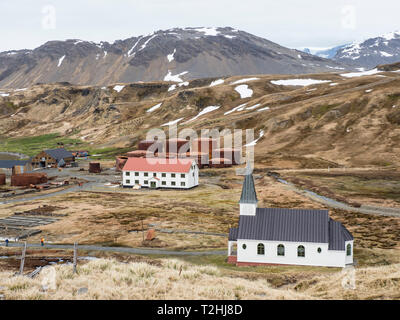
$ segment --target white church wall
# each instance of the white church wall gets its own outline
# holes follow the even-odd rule
[[[237,240],[237,261],[240,262],[261,263],[280,264],[302,265],[317,266],[340,267],[344,267],[346,263],[346,255],[345,251],[338,251],[328,250],[328,243],[289,242],[287,241],[269,241],[247,240]],[[278,256],[277,251],[277,246],[282,243],[285,247],[285,256]],[[303,245],[305,248],[305,257],[298,257],[297,252],[298,245]],[[265,252],[264,256],[257,253],[257,245],[260,243],[264,244]],[[246,244],[246,249],[243,249],[243,244]],[[321,253],[317,252],[320,247]]]

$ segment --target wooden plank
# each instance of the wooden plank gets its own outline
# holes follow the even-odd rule
[[[23,274],[25,259],[27,244],[27,242],[24,242],[24,245],[22,253],[20,268],[19,274],[22,275],[23,275]]]
[[[77,247],[78,245],[75,241],[74,246],[74,250],[73,265],[73,273],[76,274],[77,272]]]

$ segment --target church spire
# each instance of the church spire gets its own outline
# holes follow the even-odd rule
[[[246,168],[246,173],[243,185],[241,196],[239,203],[243,204],[247,203],[248,204],[256,204],[258,201],[256,192],[254,182],[253,176],[251,171],[248,171],[248,168]]]

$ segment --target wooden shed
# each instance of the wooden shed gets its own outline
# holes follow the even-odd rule
[[[61,161],[64,165],[69,165],[75,161],[75,158],[73,154],[63,148],[59,148],[57,149],[53,149],[45,150],[39,153],[39,154],[32,158],[31,162],[33,168],[45,168],[50,166],[53,167],[57,167]]]

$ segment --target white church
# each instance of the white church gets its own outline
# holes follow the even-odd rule
[[[240,214],[238,228],[230,228],[228,246],[228,262],[241,266],[274,265],[301,265],[312,266],[343,267],[353,263],[353,236],[341,223],[331,219],[327,210],[269,208],[257,208],[258,202],[251,169],[247,167],[240,200]]]

